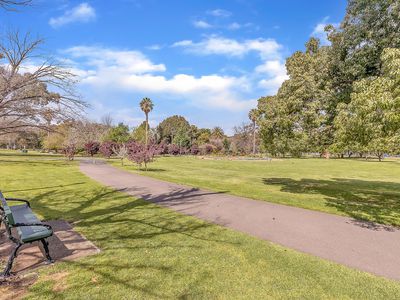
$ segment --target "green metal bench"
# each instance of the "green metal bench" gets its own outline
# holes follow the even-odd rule
[[[53,231],[51,226],[43,223],[37,218],[31,209],[29,201],[15,198],[5,198],[0,191],[0,226],[3,221],[8,236],[11,241],[16,244],[14,249],[10,256],[6,267],[3,273],[4,278],[10,276],[10,273],[14,259],[17,257],[17,252],[22,245],[38,241],[42,242],[48,264],[53,262],[53,261],[49,253],[47,238],[53,235]],[[7,202],[21,202],[24,204],[10,206]],[[13,234],[12,228],[15,228],[16,237]]]

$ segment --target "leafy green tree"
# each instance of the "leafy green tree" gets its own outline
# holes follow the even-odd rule
[[[223,149],[225,154],[229,154],[231,145],[231,143],[228,138],[225,137],[223,140]]]
[[[179,132],[181,134],[179,135],[185,134],[189,134],[191,127],[189,123],[184,117],[176,115],[169,117],[164,120],[158,125],[157,130],[160,141],[163,141],[169,144],[172,143],[175,137]]]
[[[190,138],[191,144],[191,145],[195,144],[200,134],[198,127],[194,125],[190,125],[190,128],[188,134]]]
[[[182,148],[189,148],[191,145],[191,140],[189,134],[189,132],[184,130],[179,130],[176,135],[175,135],[173,140],[172,143],[178,146],[179,146],[180,150]]]
[[[129,127],[122,123],[120,123],[116,126],[111,128],[103,138],[104,141],[112,141],[120,144],[122,143],[126,143],[130,138]]]
[[[211,130],[207,128],[202,128],[200,129],[199,130],[199,134],[197,140],[198,145],[201,145],[206,144],[210,142],[211,134]]]
[[[388,48],[400,48],[400,2],[397,0],[349,0],[347,7],[346,14],[339,28],[335,29],[332,25],[327,27],[328,37],[332,44],[330,48],[330,57],[331,61],[329,74],[333,81],[333,87],[335,91],[335,100],[331,103],[334,109],[338,103],[349,103],[354,81],[373,76],[379,76],[380,72],[380,59],[383,49]]]
[[[146,143],[146,121],[143,121],[140,125],[133,129],[132,133],[131,137],[132,135],[133,140],[140,142],[144,144]]]
[[[275,96],[260,98],[258,107],[261,116],[259,120],[260,134],[265,149],[274,155],[287,153],[298,156],[305,152],[318,152],[322,155],[327,149],[342,154],[346,153],[372,151],[372,143],[366,148],[366,142],[357,136],[361,131],[351,134],[355,120],[351,112],[360,110],[357,105],[363,106],[361,99],[358,103],[357,98],[367,99],[373,94],[365,95],[374,91],[378,94],[382,94],[375,82],[387,87],[388,74],[385,70],[390,62],[387,58],[383,64],[380,58],[384,48],[400,48],[400,3],[396,0],[349,0],[345,17],[338,28],[328,25],[325,30],[332,45],[320,47],[318,39],[312,38],[308,41],[304,52],[297,52],[287,59],[286,66],[289,79],[284,82]],[[364,119],[376,125],[376,115],[374,120]],[[377,127],[371,126],[371,128],[379,131]],[[380,78],[383,73],[386,79]],[[350,102],[354,103],[347,107]]]
[[[343,145],[347,145],[349,151],[353,151],[369,153],[373,153],[381,160],[385,153],[399,153],[400,137],[400,95],[399,91],[400,75],[400,49],[385,49],[382,54],[382,75],[362,79],[354,83],[350,104],[343,103],[338,106],[339,113],[335,121],[336,129],[336,142],[334,146],[338,151],[343,150]]]
[[[145,144],[147,147],[148,143],[148,134],[149,128],[148,115],[152,110],[154,106],[152,102],[149,98],[146,97],[145,99],[144,97],[140,103],[140,107],[141,109],[145,114],[146,119],[145,136]]]
[[[258,105],[258,112],[254,111],[255,115],[260,114],[259,122],[264,148],[274,155],[288,153],[294,156],[299,156],[308,151],[323,152],[328,146],[332,137],[332,127],[329,122],[329,116],[327,107],[331,96],[330,80],[326,76],[329,65],[329,59],[327,47],[320,47],[318,39],[312,38],[307,42],[305,52],[296,52],[288,58],[286,64],[287,72],[290,78],[283,83],[276,96],[260,98]]]

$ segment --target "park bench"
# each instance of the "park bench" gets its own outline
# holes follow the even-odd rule
[[[10,276],[10,273],[14,259],[17,257],[17,252],[22,245],[31,243],[37,241],[41,242],[45,251],[46,258],[49,263],[52,263],[53,261],[49,253],[47,238],[53,235],[53,231],[51,225],[44,224],[38,219],[31,209],[29,201],[15,198],[5,198],[0,191],[0,227],[3,222],[8,236],[8,238],[16,245],[10,256],[4,271],[3,276],[6,277]],[[8,202],[22,202],[23,204],[10,206]]]

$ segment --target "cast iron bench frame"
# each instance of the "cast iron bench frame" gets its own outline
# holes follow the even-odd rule
[[[48,246],[49,244],[46,239],[54,234],[51,226],[40,222],[36,223],[22,223],[14,222],[14,220],[9,222],[10,213],[13,219],[12,213],[7,202],[20,202],[25,203],[26,207],[24,209],[28,210],[29,213],[34,214],[31,208],[30,202],[27,200],[16,198],[5,198],[0,190],[0,227],[2,222],[4,223],[7,235],[10,240],[16,245],[13,251],[10,256],[3,274],[4,278],[10,276],[10,272],[13,264],[14,259],[17,257],[17,253],[20,247],[25,244],[29,244],[40,240],[42,244],[45,251],[45,255],[48,263],[52,263],[54,262],[50,255]],[[13,236],[12,228],[25,227],[29,227],[32,226],[39,226],[47,228],[52,233],[46,237],[34,238],[31,241],[23,242],[21,236],[17,237]],[[8,207],[8,211],[6,212],[4,207],[5,205]]]

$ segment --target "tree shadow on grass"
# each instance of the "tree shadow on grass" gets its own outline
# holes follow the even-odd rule
[[[6,190],[2,191],[3,193],[18,192],[24,192],[29,191],[40,190],[56,188],[62,188],[71,186],[84,184],[86,182],[76,182],[78,183],[74,183],[62,185],[50,186],[40,187],[24,189],[10,190]]]
[[[0,160],[0,164],[3,165],[15,165],[15,164],[24,166],[26,165],[30,165],[28,166],[33,167],[48,166],[61,168],[59,167],[65,167],[65,165],[69,163],[68,161],[59,159],[54,159],[52,160],[44,160],[39,162],[39,161],[16,160]]]
[[[155,259],[151,261],[126,259],[132,255],[154,253],[155,256],[162,249],[168,253],[182,252],[185,247],[192,252],[210,248],[217,244],[232,245],[241,245],[241,241],[222,236],[215,229],[214,225],[153,204],[151,200],[160,201],[160,195],[146,195],[147,200],[136,199],[118,191],[105,188],[96,188],[88,191],[84,185],[50,188],[45,191],[37,190],[36,195],[30,198],[33,210],[41,215],[46,219],[64,219],[72,223],[77,230],[101,249],[100,258],[96,259],[97,255],[84,260],[68,262],[69,265],[93,272],[100,277],[118,286],[137,291],[150,297],[162,298],[166,296],[162,290],[154,289],[154,285],[158,282],[160,278],[171,276],[171,272],[175,273],[179,272],[179,267],[162,260]],[[167,199],[175,203],[179,201],[189,201],[184,197],[189,197],[190,191],[177,190],[164,195],[163,200]],[[139,278],[141,274],[146,277],[150,284],[136,284],[135,280]],[[156,271],[161,277],[152,276]],[[200,192],[194,188],[192,192]],[[11,197],[14,195],[5,195]]]
[[[354,179],[333,178],[330,180],[305,179],[295,180],[291,178],[263,178],[264,184],[280,186],[282,192],[301,194],[316,194],[323,195],[326,202],[326,206],[334,208],[357,220],[365,220],[385,224],[400,226],[400,184],[392,182],[373,181]],[[353,222],[357,225],[376,230],[382,227],[366,222]]]
[[[145,194],[142,198],[147,200],[136,199],[120,192],[126,189],[112,190],[105,188],[98,188],[96,192],[86,199],[75,199],[74,195],[70,195],[70,201],[76,201],[77,205],[69,209],[65,209],[65,200],[59,203],[48,199],[65,199],[70,192],[60,189],[54,189],[40,194],[31,199],[32,208],[37,211],[47,219],[65,219],[82,227],[100,226],[105,234],[103,238],[96,237],[95,241],[108,240],[122,241],[121,240],[152,238],[156,236],[168,234],[180,234],[192,238],[200,240],[226,243],[230,242],[216,238],[209,234],[208,228],[213,225],[155,205],[151,202],[158,203],[168,201],[170,206],[177,205],[178,202],[194,203],[199,200],[192,196],[195,192],[197,197],[209,192],[201,192],[197,189],[185,190],[177,190],[161,195]],[[125,229],[120,231],[121,226]]]

